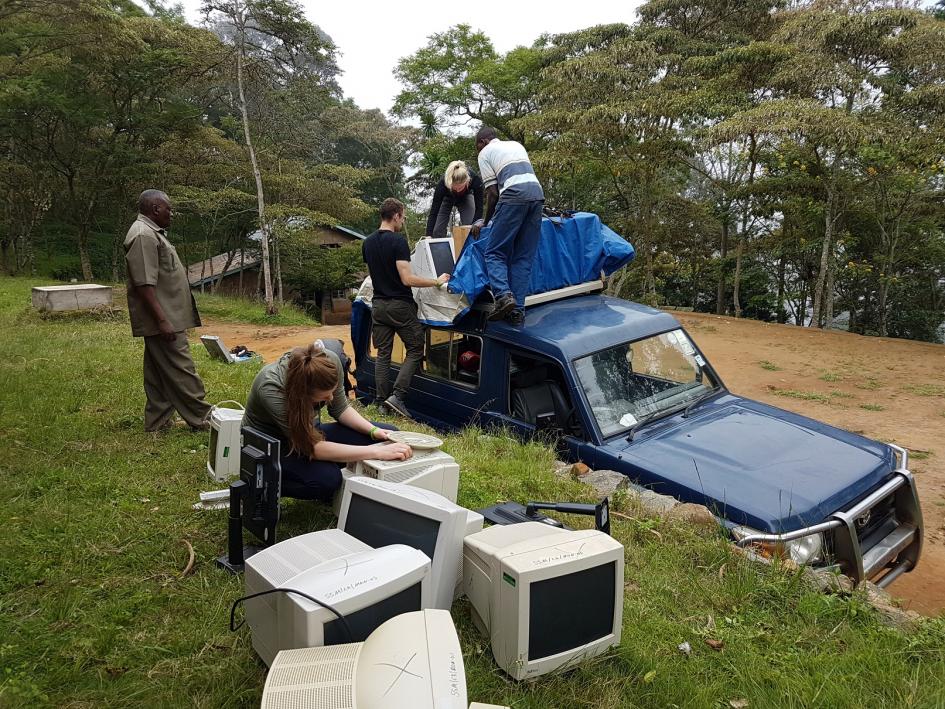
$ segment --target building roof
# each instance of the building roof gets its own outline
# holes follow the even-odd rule
[[[343,234],[358,240],[365,240],[367,236],[357,231],[350,228],[338,225],[313,224],[310,228],[341,232]],[[308,223],[303,217],[291,217],[288,221],[289,225],[295,227],[305,227]],[[259,241],[261,237],[261,231],[258,229],[248,234],[247,238],[252,241]]]
[[[187,269],[189,282],[192,288],[209,283],[214,279],[238,273],[244,270],[258,266],[261,262],[260,257],[253,252],[247,253],[232,253],[228,252],[214,256],[209,259],[192,264]]]

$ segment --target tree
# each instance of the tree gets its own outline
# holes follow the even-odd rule
[[[217,20],[221,37],[232,44],[238,95],[238,105],[245,143],[251,165],[256,188],[259,225],[262,236],[260,241],[265,301],[269,315],[276,313],[270,255],[271,230],[266,215],[266,201],[261,169],[253,141],[246,89],[246,73],[254,69],[268,74],[273,82],[283,85],[307,76],[333,80],[334,46],[318,28],[306,20],[301,7],[291,0],[204,0],[202,10],[208,21]],[[275,260],[278,265],[278,249]]]

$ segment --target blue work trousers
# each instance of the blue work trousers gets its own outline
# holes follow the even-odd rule
[[[536,200],[525,203],[507,203],[500,201],[490,224],[489,244],[485,252],[485,264],[493,296],[497,299],[510,291],[513,295],[518,308],[522,308],[527,294],[534,257],[540,238],[543,200]]]
[[[341,464],[331,461],[311,460],[307,456],[291,453],[280,457],[282,478],[281,487],[281,496],[299,499],[314,500],[330,503],[335,493],[342,484]],[[376,443],[368,435],[362,434],[340,423],[329,423],[320,426],[326,441],[349,445],[369,445]],[[391,430],[398,430],[394,425],[372,422],[376,427]]]

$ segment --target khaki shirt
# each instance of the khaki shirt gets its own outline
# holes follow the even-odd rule
[[[135,290],[136,286],[150,285],[155,287],[155,296],[176,333],[202,325],[191,291],[186,269],[181,262],[173,245],[167,240],[165,232],[149,218],[140,214],[128,231],[124,241],[128,294],[127,300],[133,335],[137,337],[153,336],[160,333],[157,323],[144,301]]]
[[[288,455],[291,446],[286,409],[285,381],[291,353],[285,353],[278,361],[263,367],[256,376],[252,385],[243,416],[243,426],[250,426],[282,441],[281,455]],[[331,400],[327,405],[329,415],[336,420],[350,406],[344,390],[343,378],[344,374],[339,357],[326,348],[325,353],[338,371],[338,380]],[[321,411],[320,407],[313,410],[313,418],[316,424],[320,423]]]

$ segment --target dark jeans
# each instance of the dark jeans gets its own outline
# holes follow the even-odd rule
[[[505,203],[500,201],[490,223],[489,243],[484,257],[491,288],[495,299],[511,291],[518,307],[522,309],[528,289],[534,256],[537,249],[540,237],[543,200],[538,200],[521,204]]]
[[[372,304],[372,335],[377,354],[375,373],[377,401],[385,401],[391,394],[389,379],[390,365],[395,332],[405,345],[406,354],[393,387],[393,393],[403,400],[408,390],[413,376],[422,361],[424,349],[424,329],[417,317],[417,306],[416,302],[397,299],[375,299]]]
[[[453,207],[457,209],[459,216],[459,221],[460,225],[467,225],[472,224],[475,213],[475,199],[471,190],[468,190],[464,196],[456,199],[454,204],[450,205],[446,198],[442,201],[436,217],[435,224],[432,233],[432,237],[437,238],[448,237],[447,229]]]
[[[281,496],[292,498],[330,502],[342,483],[341,464],[330,461],[311,460],[307,457],[292,453],[281,457]],[[371,438],[339,423],[329,423],[320,426],[326,441],[349,445],[369,445],[376,443]],[[394,425],[372,422],[376,427],[391,430],[398,430]]]

